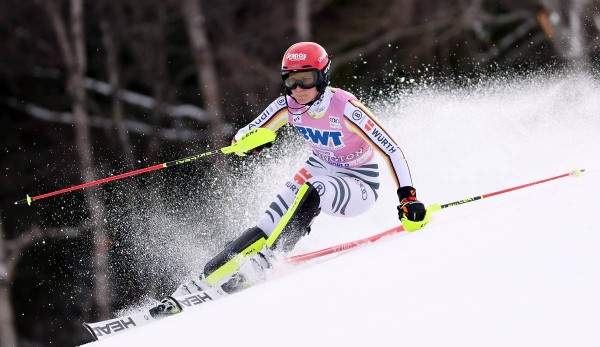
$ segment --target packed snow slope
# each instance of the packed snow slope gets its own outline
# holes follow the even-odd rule
[[[438,211],[426,228],[413,233],[402,233],[359,248],[296,267],[276,269],[270,281],[199,309],[178,315],[94,344],[100,347],[189,345],[204,346],[498,346],[600,346],[600,219],[600,85],[598,81],[583,75],[544,75],[496,80],[470,88],[422,86],[367,103],[398,141],[408,159],[419,198],[427,204],[451,202],[566,173],[578,167],[587,169],[580,178],[570,177]],[[314,224],[312,233],[298,244],[297,254],[375,234],[397,225],[395,188],[383,164],[384,178],[377,206],[358,218],[343,219],[321,216]],[[283,184],[303,158],[282,168],[273,157],[271,184]],[[254,204],[246,207],[257,214],[263,211]]]

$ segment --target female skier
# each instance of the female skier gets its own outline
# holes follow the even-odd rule
[[[260,280],[264,269],[269,267],[273,251],[289,252],[300,239],[309,232],[312,221],[320,212],[341,217],[352,217],[367,211],[377,200],[379,185],[379,169],[375,155],[376,151],[383,157],[394,178],[399,199],[398,215],[406,230],[415,230],[426,224],[429,217],[423,204],[418,201],[406,160],[398,145],[366,107],[351,94],[341,89],[329,87],[331,59],[322,46],[312,42],[300,42],[291,46],[284,54],[281,71],[285,94],[274,101],[253,121],[238,131],[234,138],[234,142],[238,140],[248,131],[260,127],[275,131],[287,123],[293,126],[306,141],[313,151],[304,164],[290,179],[268,207],[255,226],[245,231],[238,238],[226,245],[225,249],[206,264],[201,279],[179,287],[174,296],[185,295],[217,286],[229,293],[245,288]],[[263,148],[257,148],[245,154],[256,154]]]

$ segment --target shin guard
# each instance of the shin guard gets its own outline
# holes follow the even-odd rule
[[[241,264],[248,258],[260,251],[266,243],[267,236],[259,227],[254,227],[247,230],[235,240],[226,245],[224,249],[206,264],[204,270],[204,274],[207,282],[212,285],[216,284],[221,282],[229,276],[237,272]]]
[[[310,232],[310,226],[315,218],[320,212],[320,199],[318,191],[309,183],[305,183],[300,189],[292,205],[281,219],[267,240],[266,243],[269,248],[279,251],[288,252],[292,250],[300,238],[304,236]]]

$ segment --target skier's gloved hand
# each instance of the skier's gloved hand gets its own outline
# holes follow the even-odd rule
[[[397,206],[398,212],[398,216],[404,227],[407,231],[413,231],[419,229],[427,223],[426,217],[427,215],[425,205],[418,200],[417,200],[415,187],[405,186],[398,189],[397,193],[401,204]]]
[[[263,150],[272,147],[273,142],[270,142],[265,144],[254,148],[251,150],[244,152],[245,155],[254,155],[259,153]]]
[[[253,155],[260,153],[263,150],[271,147],[273,143],[271,142],[265,144],[254,148],[248,151],[244,152],[235,152],[238,156],[242,156]],[[232,141],[232,145],[236,143],[237,142],[234,138]]]

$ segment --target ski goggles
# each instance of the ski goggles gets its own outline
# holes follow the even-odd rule
[[[285,87],[291,90],[295,89],[298,86],[303,89],[309,89],[314,87],[321,82],[320,73],[316,70],[308,70],[304,71],[287,72],[283,73],[282,72],[282,76]]]

